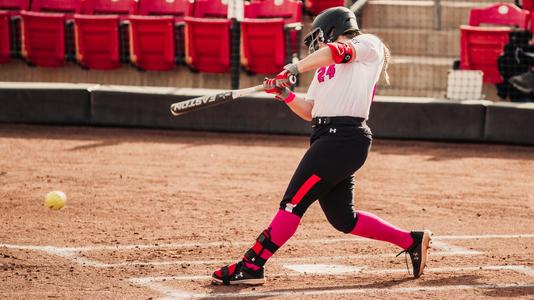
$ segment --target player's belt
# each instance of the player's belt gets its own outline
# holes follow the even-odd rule
[[[365,119],[364,118],[354,117],[314,117],[312,120],[312,127],[315,127],[329,125],[347,125],[358,126],[362,125],[365,121]]]

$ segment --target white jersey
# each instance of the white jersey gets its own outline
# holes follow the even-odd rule
[[[356,51],[356,58],[352,63],[338,64],[334,64],[317,70],[308,91],[306,98],[307,101],[314,101],[312,113],[312,117],[324,117],[345,116],[358,117],[366,119],[368,118],[370,107],[373,100],[377,82],[378,82],[384,62],[384,45],[378,37],[370,34],[362,34],[352,39],[351,41]]]

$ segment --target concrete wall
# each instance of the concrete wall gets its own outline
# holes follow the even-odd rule
[[[171,128],[193,130],[250,132],[294,134],[306,134],[309,130],[309,126],[297,117],[283,104],[261,95],[239,99],[238,101],[199,111],[194,112],[177,117],[171,116],[169,108],[172,103],[196,97],[218,93],[223,90],[187,89],[138,88],[114,86],[101,86],[91,91],[91,101],[92,123],[99,125],[131,126],[138,127]]]
[[[534,145],[534,103],[519,103],[515,104],[509,103],[497,103],[487,106],[485,125],[485,140],[492,142],[499,142],[525,144]]]
[[[473,101],[455,102],[425,98],[381,97],[372,104],[369,123],[375,135],[379,137],[413,139],[453,140],[468,141],[484,141],[484,124],[487,101]]]
[[[234,102],[176,117],[171,116],[169,109],[171,103],[200,96],[218,93],[220,90],[161,88],[120,86],[61,84],[0,83],[0,122],[9,123],[65,124],[139,127],[196,130],[286,134],[309,134],[311,130],[309,124],[295,116],[286,105],[277,101],[262,93],[240,99]],[[534,104],[493,103],[488,101],[470,101],[456,102],[423,98],[377,97],[372,106],[369,123],[376,138],[387,138],[456,141],[495,142],[534,145]]]
[[[93,85],[79,84],[72,84],[24,83],[0,82],[0,122],[63,124],[88,124],[91,118],[90,107],[90,97],[89,88]]]

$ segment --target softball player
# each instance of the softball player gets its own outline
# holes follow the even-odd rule
[[[305,38],[305,44],[309,47],[311,54],[297,63],[288,65],[273,79],[265,79],[264,84],[266,92],[274,94],[277,99],[283,101],[300,117],[312,122],[313,130],[309,148],[297,168],[281,201],[280,208],[268,228],[261,233],[254,244],[245,254],[240,262],[223,267],[212,274],[213,284],[246,284],[255,285],[264,283],[264,264],[296,231],[302,217],[310,205],[318,199],[328,221],[339,231],[363,237],[390,242],[402,248],[411,258],[414,278],[418,278],[423,272],[427,261],[431,231],[404,231],[367,212],[353,210],[353,174],[365,163],[372,141],[372,134],[366,123],[378,80],[382,72],[387,77],[387,61],[390,53],[380,39],[373,35],[360,33],[354,12],[341,6],[323,11],[313,22],[311,31]],[[290,76],[315,69],[315,75],[305,98],[298,97],[288,88]]]

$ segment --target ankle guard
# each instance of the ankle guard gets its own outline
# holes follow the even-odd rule
[[[261,255],[264,250],[269,250],[268,251],[273,254],[280,248],[275,244],[271,240],[270,231],[264,230],[258,237],[254,246],[247,251],[244,256],[244,260],[249,263],[251,263],[261,268],[266,263],[266,259],[262,258]]]

